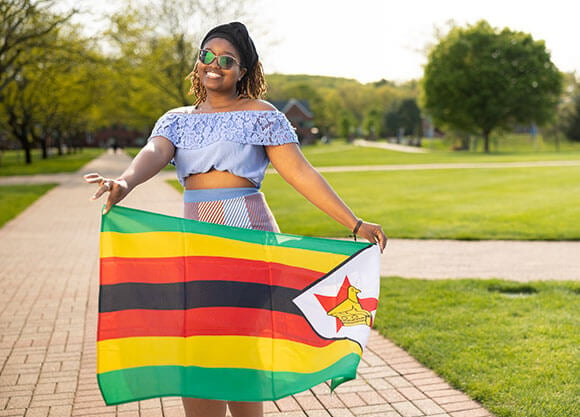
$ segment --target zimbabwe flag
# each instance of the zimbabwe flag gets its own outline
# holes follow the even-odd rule
[[[379,248],[367,243],[306,237],[230,227],[115,206],[102,219],[100,261],[100,288],[97,357],[98,382],[105,402],[110,405],[163,396],[179,396],[236,401],[254,401],[275,400],[310,388],[332,378],[332,387],[354,378],[376,311],[379,287]]]

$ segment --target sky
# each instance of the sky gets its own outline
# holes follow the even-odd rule
[[[580,26],[576,12],[572,10],[570,0],[554,0],[537,2],[518,0],[490,0],[480,1],[458,0],[395,0],[257,0],[257,7],[251,13],[254,26],[247,25],[260,54],[266,73],[304,74],[334,76],[356,79],[364,83],[385,79],[398,82],[421,78],[426,60],[426,47],[436,42],[435,33],[437,28],[446,32],[449,27],[448,22],[452,19],[457,25],[464,26],[485,19],[494,27],[529,33],[536,40],[544,40],[552,60],[561,71],[580,73]],[[75,0],[74,4],[80,3],[98,14],[114,10],[120,2],[116,0]],[[87,28],[94,27],[94,22],[88,21]]]

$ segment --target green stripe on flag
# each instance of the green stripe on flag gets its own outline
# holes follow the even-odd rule
[[[276,400],[308,389],[334,377],[333,388],[337,386],[336,382],[341,383],[355,378],[360,356],[354,353],[346,356],[324,370],[314,373],[273,372],[248,369],[214,368],[163,366],[132,368],[98,374],[98,381],[106,403],[112,405],[164,396],[177,396],[235,401],[261,401]],[[274,387],[271,392],[267,387]]]
[[[350,256],[369,246],[369,243],[319,238],[267,232],[258,230],[244,229],[210,223],[201,222],[175,217],[119,206],[114,206],[102,219],[101,232],[134,233],[163,232],[175,232],[207,235],[262,245],[285,247],[338,254]]]

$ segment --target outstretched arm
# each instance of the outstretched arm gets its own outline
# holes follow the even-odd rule
[[[174,145],[168,140],[162,137],[154,137],[144,146],[121,176],[116,179],[112,179],[106,178],[97,173],[91,173],[84,176],[85,180],[89,183],[97,183],[99,187],[92,197],[93,200],[97,199],[102,196],[105,192],[109,192],[104,212],[107,213],[113,205],[121,201],[134,188],[138,185],[146,181],[155,175],[166,165],[167,165],[173,156],[175,151]]]
[[[267,146],[266,151],[274,167],[285,180],[313,204],[350,230],[355,228],[359,219],[355,215],[320,174],[306,159],[297,145],[293,143],[276,146]],[[380,225],[366,222],[362,222],[358,230],[357,234],[373,243],[378,243],[382,251],[386,247],[387,238]]]

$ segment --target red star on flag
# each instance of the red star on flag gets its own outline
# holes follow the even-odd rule
[[[336,296],[327,296],[318,294],[314,294],[317,299],[327,313],[343,302],[348,299],[348,290],[351,286],[347,275],[345,278]],[[378,300],[375,298],[366,298],[358,300],[363,309],[369,312],[376,311],[378,304]],[[336,319],[336,331],[338,332],[344,325],[338,317]]]

